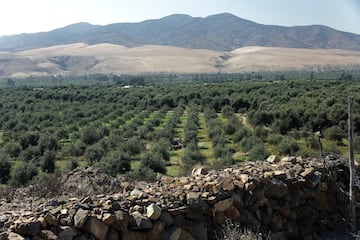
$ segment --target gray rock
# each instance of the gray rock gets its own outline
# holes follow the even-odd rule
[[[40,230],[40,221],[36,220],[38,219],[33,219],[28,222],[22,222],[16,226],[15,231],[17,233],[21,235],[26,235],[33,236],[37,235]]]
[[[89,211],[88,210],[80,209],[82,208],[78,209],[74,217],[74,224],[76,228],[81,228],[85,225],[86,221],[87,220],[89,215]]]

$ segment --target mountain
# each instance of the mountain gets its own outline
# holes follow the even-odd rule
[[[94,25],[87,23],[78,23],[48,32],[5,36],[0,37],[0,52],[13,52],[31,49],[82,42],[91,45],[106,43],[122,45],[129,47],[133,47],[145,45],[160,45],[173,46],[185,48],[204,49],[220,51],[231,51],[238,48],[246,46],[283,47],[290,48],[304,48],[313,49],[317,48],[330,49],[332,48],[354,50],[360,50],[360,35],[340,31],[324,26],[317,25],[288,27],[264,25],[249,21],[227,13],[223,13],[202,18],[179,14],[172,15],[159,19],[145,21],[138,23],[117,23],[104,26]]]

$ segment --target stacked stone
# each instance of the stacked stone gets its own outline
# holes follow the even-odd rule
[[[339,219],[347,219],[347,199],[344,189],[348,181],[347,167],[342,161],[335,159],[329,160],[324,167],[324,162],[316,159],[304,159],[297,157],[287,157],[280,160],[275,156],[271,156],[266,161],[250,163],[216,171],[206,171],[201,167],[194,170],[192,176],[180,177],[159,176],[158,181],[154,183],[138,182],[133,183],[122,181],[118,187],[119,191],[111,194],[104,194],[74,198],[59,197],[33,207],[30,211],[20,210],[0,211],[0,239],[100,239],[211,239],[214,228],[224,223],[227,218],[240,222],[242,226],[258,229],[262,232],[271,232],[272,239],[316,239],[316,233],[339,223]]]

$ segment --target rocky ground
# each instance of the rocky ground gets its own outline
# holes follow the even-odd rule
[[[245,226],[254,228],[264,232],[272,231],[272,239],[319,239],[318,235],[331,228],[346,226],[344,219],[347,215],[346,202],[347,167],[343,160],[331,157],[325,162],[318,159],[304,159],[297,157],[289,157],[281,159],[271,155],[267,161],[250,163],[216,171],[208,171],[201,167],[194,169],[192,176],[178,178],[159,175],[157,181],[153,183],[128,181],[124,179],[115,179],[92,168],[81,167],[58,176],[57,181],[32,186],[14,191],[4,190],[0,196],[0,239],[136,239],[214,239],[214,230],[228,218]]]

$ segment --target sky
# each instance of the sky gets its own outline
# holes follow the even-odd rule
[[[140,22],[149,19],[156,19],[176,13],[188,14],[194,17],[204,17],[215,14],[227,12],[243,18],[263,24],[289,26],[297,26],[319,24],[328,26],[338,30],[360,34],[360,0],[1,0],[0,11],[0,36],[7,35],[48,31],[78,22],[88,22],[92,24],[103,25],[122,22]]]

